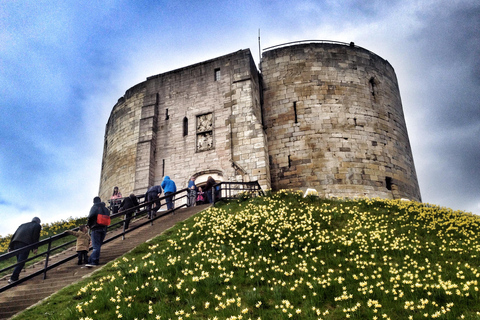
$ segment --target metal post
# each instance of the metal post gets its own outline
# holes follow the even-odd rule
[[[50,240],[48,244],[47,252],[45,260],[44,273],[43,279],[45,280],[46,278],[47,269],[48,265],[49,255],[50,257],[51,241],[52,243],[51,239],[51,235],[49,239]]]
[[[124,218],[123,227],[122,240],[125,240],[125,229],[126,231],[125,227],[126,221],[127,218],[125,213]]]
[[[261,48],[260,33],[260,28],[258,31],[258,38],[259,54],[259,67],[261,64]]]
[[[154,214],[150,214],[151,210],[150,211],[148,214],[150,221],[150,225],[153,226],[153,218]],[[153,202],[152,205],[153,207]]]

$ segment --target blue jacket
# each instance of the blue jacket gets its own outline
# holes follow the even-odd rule
[[[173,180],[171,180],[169,176],[165,176],[163,182],[162,181],[161,186],[163,189],[164,193],[171,192],[173,193],[176,192],[176,186]]]
[[[195,184],[195,181],[189,180],[188,187],[188,189],[191,189],[191,187],[194,187],[193,190],[197,190],[197,188]]]

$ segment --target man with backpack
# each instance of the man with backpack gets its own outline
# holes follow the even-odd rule
[[[93,201],[94,203],[90,211],[87,224],[91,231],[91,239],[93,250],[88,260],[88,264],[84,265],[87,267],[91,267],[99,265],[99,262],[101,247],[106,236],[107,228],[110,223],[110,216],[109,211],[106,207],[104,202],[101,202],[100,197],[96,196]]]

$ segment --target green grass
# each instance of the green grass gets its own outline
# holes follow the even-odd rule
[[[413,202],[373,199],[362,199],[354,201],[321,199],[311,196],[304,198],[297,192],[282,191],[263,197],[227,203],[206,210],[95,272],[91,277],[65,289],[14,319],[240,319],[480,319],[478,253],[480,246],[478,231],[480,219],[470,214]]]

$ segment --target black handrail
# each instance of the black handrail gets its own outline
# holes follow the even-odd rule
[[[212,194],[213,204],[221,200],[225,200],[226,201],[236,199],[244,193],[247,193],[251,196],[265,196],[258,181],[253,181],[251,182],[221,182],[214,185],[211,190]]]
[[[149,211],[148,206],[152,206],[156,202],[160,201],[160,207],[155,209],[157,214],[152,216],[144,222],[135,225],[125,229],[125,218],[111,224],[107,229],[107,233],[117,229],[123,226],[123,231],[104,240],[103,244],[107,243],[121,237],[125,240],[125,234],[133,231],[148,224],[153,224],[153,221],[171,213],[175,215],[175,211],[187,206],[185,201],[181,199],[188,197],[188,187],[167,196],[172,198],[173,202],[184,202],[184,203],[170,210],[166,210],[159,214],[159,209],[166,204],[161,202],[167,197],[163,196],[148,202],[146,201],[132,208],[111,215],[112,219],[128,214],[132,214],[131,219],[138,218],[148,215]],[[45,262],[43,268],[12,283],[0,288],[0,293],[43,273],[43,279],[46,279],[48,270],[52,269],[77,257],[77,254],[73,254],[63,259],[52,264],[48,264],[49,258],[53,252],[57,251],[71,245],[76,242],[76,238],[67,242],[52,248],[53,242],[71,235],[64,232],[55,235],[25,247],[0,255],[0,262],[16,256],[18,252],[28,249],[29,250],[47,245],[47,250],[26,259],[24,262],[31,261],[40,257],[45,256]],[[212,191],[219,189],[217,192],[213,192],[213,205],[220,200],[229,200],[234,199],[244,192],[249,192],[253,196],[264,195],[262,189],[257,181],[251,182],[221,182],[216,184],[212,187]],[[16,263],[0,270],[0,274],[11,269],[12,269],[20,263]],[[79,229],[78,227],[71,230],[75,231]],[[143,198],[143,194],[136,197]],[[91,246],[88,250],[92,250]]]
[[[16,250],[0,255],[0,262],[4,261],[16,256],[19,252],[28,249],[29,251],[43,246],[47,246],[47,251],[33,255],[22,262],[17,262],[0,270],[0,274],[14,268],[20,263],[32,261],[40,257],[45,256],[45,260],[44,267],[33,273],[25,276],[14,282],[0,288],[0,293],[43,273],[43,279],[47,278],[47,271],[73,259],[77,257],[77,254],[73,254],[53,264],[49,265],[48,260],[52,253],[65,247],[70,246],[76,242],[76,238],[70,241],[52,248],[52,243],[70,235],[63,232],[62,233],[49,237],[38,242]],[[124,238],[126,234],[147,224],[153,224],[153,221],[168,214],[173,213],[177,210],[186,206],[186,203],[160,214],[157,214],[144,222],[140,224],[125,229],[125,219],[116,222],[107,227],[107,233],[113,230],[117,230],[119,227],[123,226],[122,232],[104,240],[103,244],[107,243],[116,239],[121,236]],[[154,209],[158,211],[165,203],[161,204],[161,200],[165,200],[166,196],[162,196],[149,202],[143,202],[137,206],[127,210],[109,215],[113,219],[128,213],[136,214],[130,219],[137,218],[147,215],[150,210],[146,206],[151,205],[158,201],[160,202],[160,207]],[[187,196],[187,188],[184,188],[168,196],[173,197],[173,201],[179,201]],[[78,227],[71,230],[74,231],[80,230]],[[136,197],[143,198],[143,194]],[[94,249],[90,246],[89,250]]]

